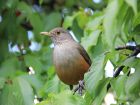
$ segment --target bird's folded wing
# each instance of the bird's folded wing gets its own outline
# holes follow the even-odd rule
[[[80,53],[84,58],[86,62],[87,62],[90,66],[92,62],[89,56],[84,48],[79,44],[77,47],[78,47],[78,50]]]

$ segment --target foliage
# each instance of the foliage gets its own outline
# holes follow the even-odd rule
[[[137,46],[140,42],[140,2],[137,0],[103,0],[99,3],[96,3],[91,0],[86,1],[84,0],[24,0],[6,0],[8,1],[1,0],[0,3],[0,51],[0,105],[34,105],[34,99],[36,94],[38,100],[41,102],[36,105],[100,105],[104,102],[104,98],[109,91],[113,92],[118,105],[121,104],[139,105],[140,101],[140,59],[136,57],[138,55],[131,55],[135,52],[132,50],[126,49],[118,51],[115,50],[116,47],[131,45],[131,43],[135,41]],[[56,75],[52,62],[52,54],[51,43],[50,39],[40,35],[39,33],[42,31],[48,31],[57,26],[61,26],[67,29],[72,30],[76,37],[86,50],[89,54],[93,62],[89,72],[85,74],[85,83],[86,89],[84,94],[82,97],[77,94],[73,95],[73,92],[69,90],[69,87],[64,84],[60,81]],[[114,67],[114,71],[123,65],[124,67],[122,70],[123,74],[116,77],[105,77],[105,67],[109,59]],[[132,68],[136,69],[134,73],[129,73]],[[110,83],[110,90],[108,87]],[[139,45],[136,49],[140,48]],[[35,44],[35,48],[33,47]]]

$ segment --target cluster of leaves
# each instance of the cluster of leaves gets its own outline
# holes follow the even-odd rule
[[[130,104],[139,105],[140,101],[140,78],[139,74],[140,62],[139,58],[127,56],[134,52],[126,49],[120,51],[116,51],[115,48],[119,46],[124,46],[131,41],[136,41],[136,45],[140,43],[140,3],[136,0],[111,0],[109,1],[105,0],[98,4],[95,3],[91,0],[86,1],[84,0],[80,1],[70,0],[22,0],[7,0],[7,2],[0,0],[0,14],[1,18],[0,25],[0,72],[0,105],[34,105],[35,94],[40,102],[36,105],[102,105],[104,98],[108,92],[107,88],[108,88],[109,83],[111,87],[109,91],[113,92],[116,100],[118,104],[124,104],[128,103]],[[39,35],[40,31],[48,31],[53,28],[58,26],[61,26],[67,29],[67,28],[71,29],[77,38],[84,47],[88,52],[93,62],[90,72],[85,74],[85,82],[86,90],[83,98],[78,95],[74,95],[69,89],[69,87],[60,82],[58,78],[55,74],[51,59],[52,51],[50,47],[51,43],[49,39]],[[108,60],[112,62],[115,70],[123,65],[122,70],[124,74],[119,76],[115,78],[111,78],[105,76],[105,67]],[[36,43],[42,47],[40,48],[35,47],[35,50],[31,50],[32,43]],[[135,68],[135,72],[133,74],[129,74],[131,68]],[[27,33],[32,32],[33,36],[32,39],[28,37],[32,36]],[[15,48],[19,50],[17,51],[9,50]],[[32,69],[34,70],[35,74],[33,73]]]

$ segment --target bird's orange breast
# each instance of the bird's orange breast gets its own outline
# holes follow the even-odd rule
[[[73,43],[64,43],[66,44],[62,44],[58,46],[55,46],[53,56],[53,61],[55,66],[56,72],[61,81],[62,81],[67,84],[69,85],[73,85],[78,83],[78,81],[83,79],[84,77],[84,73],[89,70],[90,65],[86,62],[84,58],[79,52],[76,48],[75,44]],[[69,46],[70,44],[71,46],[71,47]]]

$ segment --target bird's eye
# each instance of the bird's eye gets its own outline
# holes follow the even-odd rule
[[[57,31],[57,35],[60,35],[60,31]]]

